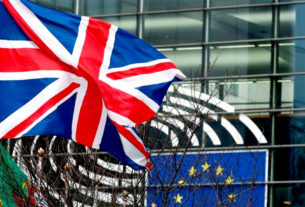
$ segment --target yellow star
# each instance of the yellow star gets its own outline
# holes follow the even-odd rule
[[[204,165],[202,165],[203,171],[204,172],[208,171],[210,169],[211,165],[209,165],[206,161]]]
[[[226,180],[226,182],[225,180],[226,184],[230,185],[231,184],[233,183],[234,179],[229,176]]]
[[[229,201],[236,202],[236,199],[237,195],[232,193],[233,194],[228,195],[228,197]]]
[[[185,181],[186,180],[182,179],[177,182],[181,185],[185,183]]]
[[[222,173],[224,170],[225,169],[221,168],[220,164],[216,170],[216,175],[222,175]]]
[[[195,175],[195,174],[197,170],[192,166],[188,171],[189,171],[189,176],[191,176]]]
[[[183,197],[179,195],[179,192],[176,197],[175,195],[174,198],[176,203],[181,203],[182,201],[182,199]]]

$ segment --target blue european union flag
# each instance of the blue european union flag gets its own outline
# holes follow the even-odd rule
[[[264,150],[258,151],[244,151],[188,153],[183,156],[183,154],[169,154],[153,155],[151,159],[153,164],[153,169],[149,176],[147,184],[147,206],[162,206],[166,201],[166,206],[196,206],[200,207],[221,206],[250,206],[263,207],[266,205],[267,185],[263,183],[267,180],[267,173],[268,165],[267,161],[268,155],[268,151]]]

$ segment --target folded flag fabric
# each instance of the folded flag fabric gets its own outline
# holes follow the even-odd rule
[[[23,207],[27,206],[34,207],[34,206],[39,207],[48,207],[48,205],[41,193],[36,190],[31,184],[27,177],[10,156],[2,145],[0,143],[0,206],[7,207]]]
[[[151,46],[142,40],[115,26],[97,19],[69,14],[43,7],[27,0],[3,0],[0,6],[0,138],[12,138],[37,135],[56,135],[66,137],[86,146],[107,151],[136,170],[150,168],[149,155],[134,127],[152,118],[158,110],[165,94],[171,82],[185,78],[172,62]]]

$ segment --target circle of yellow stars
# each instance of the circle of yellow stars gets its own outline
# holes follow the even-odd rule
[[[203,172],[207,172],[210,171],[211,166],[206,160],[205,163],[202,165],[201,166]],[[220,166],[222,165],[217,165],[219,166],[215,169],[215,173],[217,176],[221,176],[225,170],[225,169]],[[188,171],[189,176],[195,176],[197,172],[197,170],[193,165]],[[182,196],[178,193],[177,195],[173,197],[175,201],[175,203],[182,203],[183,196]],[[233,193],[232,193],[228,195],[227,196],[229,201],[234,202],[236,202],[237,195]],[[234,181],[234,178],[230,176],[228,176],[225,181],[226,186],[227,185],[231,185]],[[181,178],[178,182],[178,184],[182,185],[186,183],[186,180],[182,179]]]

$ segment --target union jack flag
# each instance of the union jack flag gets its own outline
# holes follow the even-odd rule
[[[134,127],[152,118],[158,110],[164,96],[172,81],[183,79],[184,75],[178,70],[174,64],[150,45],[131,34],[115,26],[97,19],[65,13],[40,6],[28,0],[3,0],[0,5],[0,138],[12,138],[37,135],[56,135],[66,137],[86,146],[107,151],[136,170],[150,168],[149,155]]]

